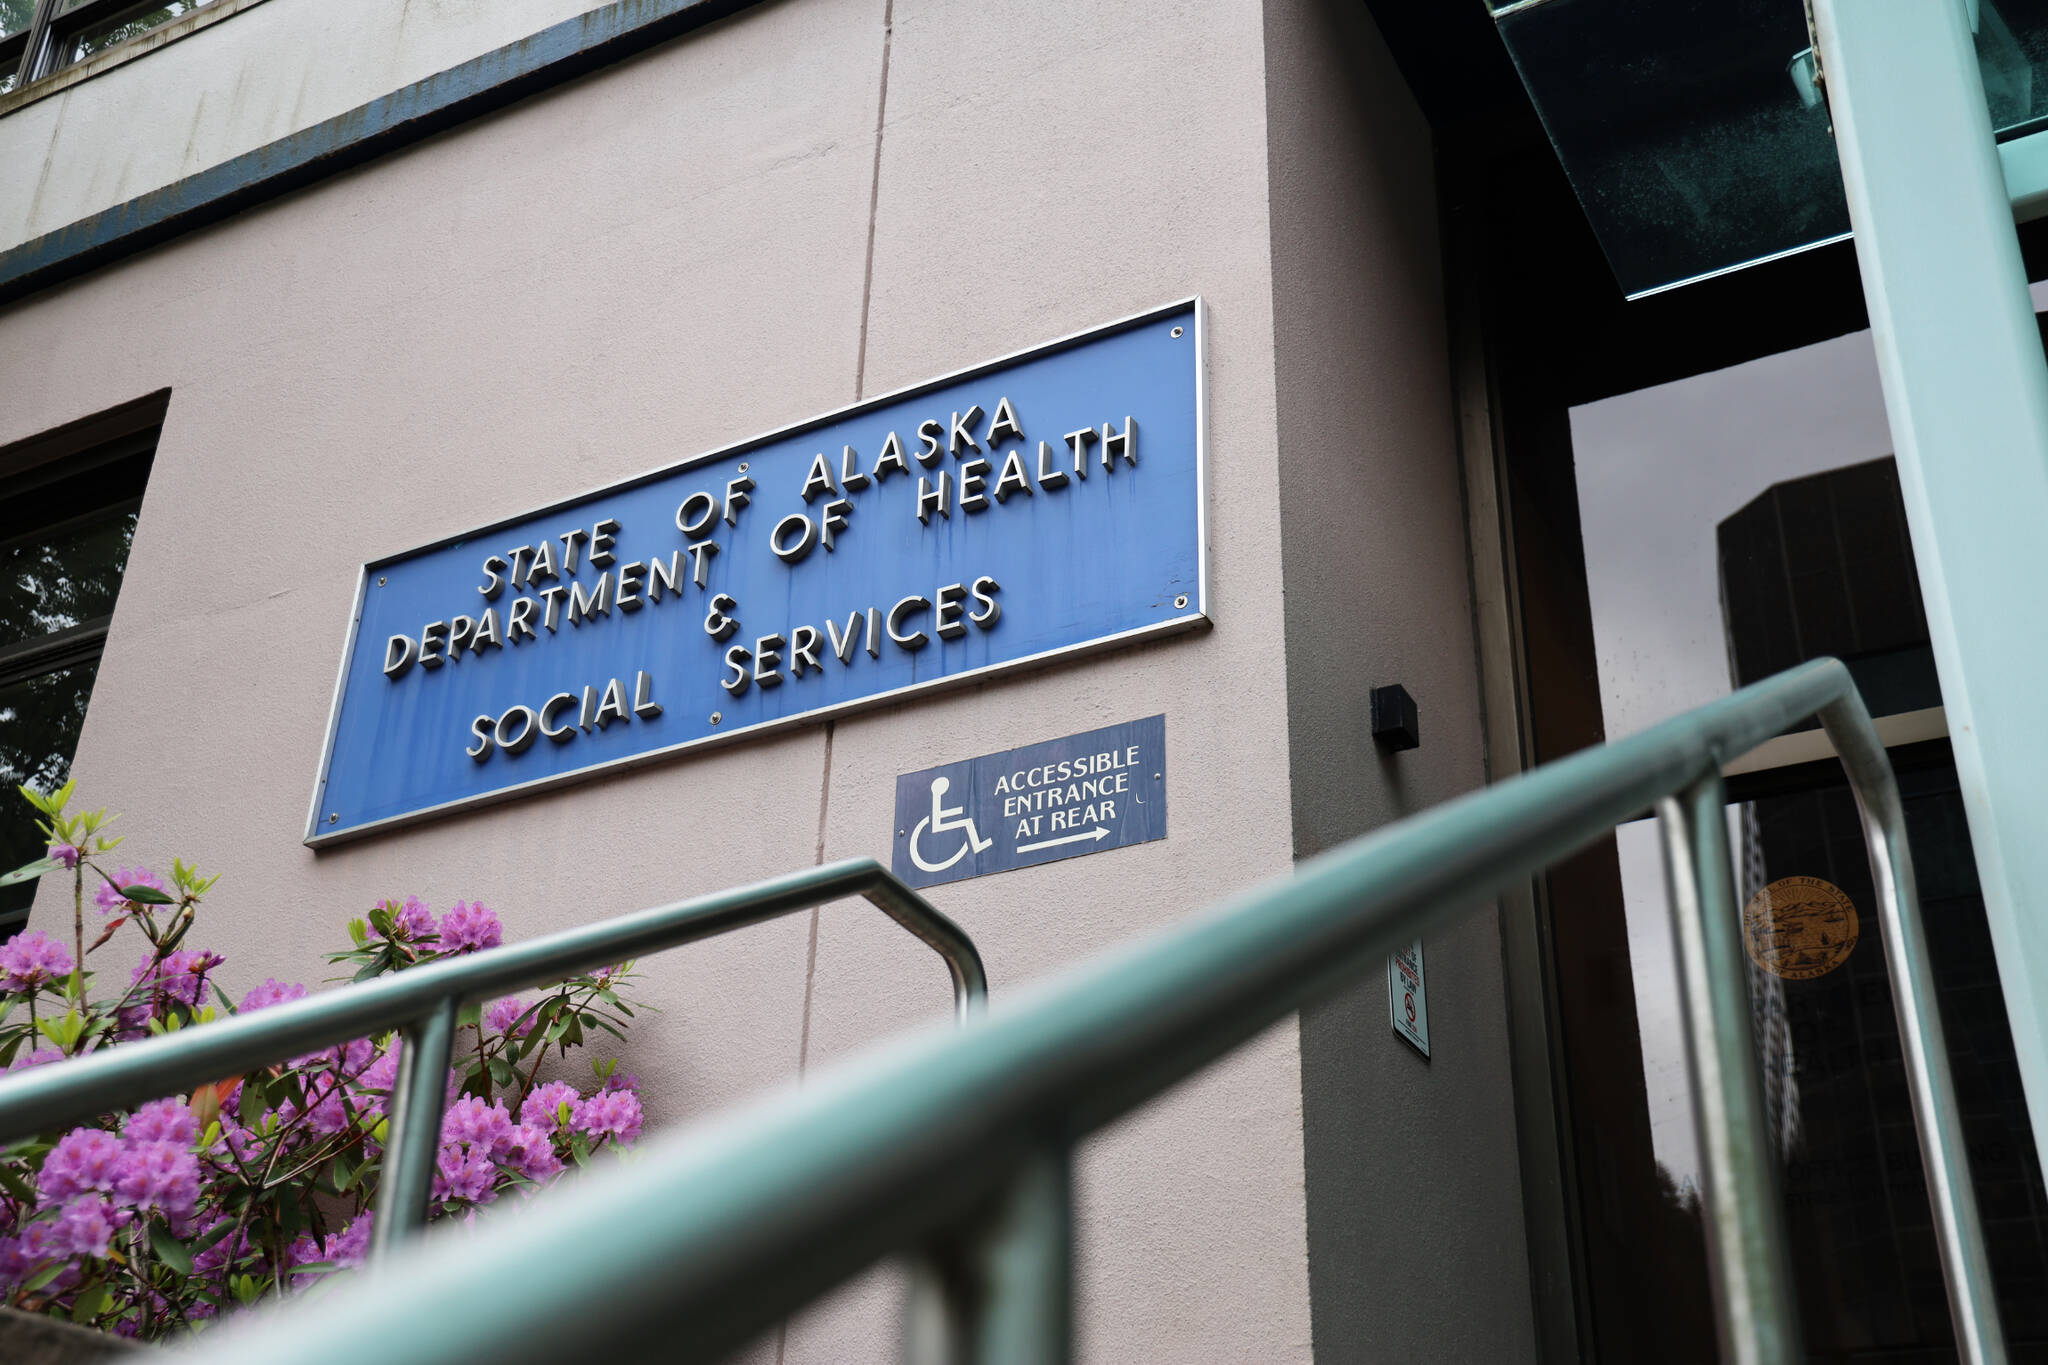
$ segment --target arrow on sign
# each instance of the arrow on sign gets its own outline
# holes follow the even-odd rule
[[[1111,836],[1107,828],[1097,827],[1095,829],[1053,839],[1017,846],[1015,852],[1019,854],[1086,840],[1100,840]]]

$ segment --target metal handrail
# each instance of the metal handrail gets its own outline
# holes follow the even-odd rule
[[[1724,821],[1720,764],[1817,713],[1847,766],[1868,834],[1913,1097],[1959,1344],[1972,1362],[2003,1358],[1895,784],[1879,739],[1843,665],[1826,659],[1780,675],[1630,738],[1547,765],[1371,834],[1301,865],[1292,877],[1243,893],[1202,919],[1098,958],[954,1033],[917,1032],[733,1114],[643,1145],[636,1161],[596,1172],[523,1208],[504,1230],[411,1245],[321,1299],[279,1306],[209,1333],[183,1357],[212,1364],[552,1361],[643,1349],[669,1360],[716,1361],[884,1255],[906,1254],[915,1268],[907,1338],[912,1359],[1053,1364],[1069,1360],[1072,1262],[1071,1149],[1082,1138],[1364,971],[1432,925],[1481,905],[1654,806],[1664,821],[1704,1161],[1705,1206],[1723,1353],[1734,1360],[1791,1364],[1802,1357],[1753,1049]],[[547,1273],[534,1274],[536,1248],[554,1249]]]
[[[646,954],[694,942],[849,896],[862,895],[942,956],[953,979],[956,1019],[962,1023],[985,1006],[988,985],[978,950],[965,931],[871,858],[829,864],[730,890],[396,973],[357,985],[0,1078],[0,1139],[43,1132],[303,1053],[396,1028],[405,1038],[393,1087],[389,1150],[373,1233],[373,1249],[381,1255],[426,1223],[457,1016],[464,1007]]]

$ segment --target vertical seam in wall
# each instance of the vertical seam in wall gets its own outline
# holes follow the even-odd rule
[[[802,1077],[807,1064],[815,970],[817,957],[821,908],[814,907],[810,915],[809,937],[805,975],[798,1064],[798,1076]],[[825,728],[823,769],[822,773],[814,865],[822,865],[825,848],[832,752],[836,721],[827,721]]]
[[[814,906],[810,913],[801,1016],[798,1065],[799,1082],[806,1070],[812,1010],[813,992],[818,945],[821,908]],[[837,721],[827,720],[825,730],[817,835],[814,853],[814,864],[822,864],[825,848],[832,751]],[[775,1358],[777,1365],[784,1365],[787,1340],[787,1319],[777,1326]]]
[[[880,169],[893,39],[893,0],[884,0],[883,43],[873,147],[868,220],[864,250],[862,293],[857,348],[854,398],[857,403],[864,395],[866,359],[879,200]],[[798,1064],[798,1075],[801,1080],[807,1065],[821,909],[811,910],[803,995]],[[835,721],[827,721],[814,864],[822,865],[824,859]],[[778,1325],[775,1357],[777,1365],[784,1365],[788,1333],[786,1320]]]
[[[875,128],[870,194],[869,216],[866,239],[856,374],[855,402],[864,397],[865,369],[878,211],[880,171],[890,67],[893,43],[893,0],[884,0],[883,48]]]

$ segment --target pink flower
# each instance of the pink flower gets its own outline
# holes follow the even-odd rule
[[[602,1092],[583,1101],[575,1110],[574,1125],[577,1130],[593,1137],[609,1137],[622,1144],[631,1143],[640,1135],[643,1121],[642,1105],[636,1093],[624,1090]]]
[[[46,1208],[81,1194],[95,1192],[111,1192],[123,1171],[125,1148],[117,1137],[100,1129],[81,1127],[73,1130],[60,1139],[45,1159],[40,1178],[40,1201]]]
[[[521,1105],[519,1117],[522,1123],[540,1128],[550,1132],[567,1129],[573,1120],[576,1108],[582,1098],[574,1087],[564,1082],[554,1081],[535,1086]]]
[[[68,843],[56,843],[49,846],[47,856],[67,870],[75,870],[83,853],[79,847]]]
[[[56,1257],[106,1257],[114,1234],[127,1221],[124,1215],[105,1199],[89,1196],[79,1196],[69,1201],[55,1221],[32,1225],[25,1240],[40,1261]]]
[[[564,1166],[554,1150],[549,1130],[523,1122],[513,1129],[501,1158],[502,1162],[515,1170],[524,1178],[537,1184],[545,1183],[559,1175]]]
[[[205,994],[208,972],[225,962],[222,957],[209,951],[190,952],[180,949],[159,959],[153,951],[146,953],[131,975],[131,986],[149,981],[151,995],[197,1008]]]
[[[290,1264],[295,1267],[314,1262],[328,1262],[341,1269],[359,1266],[363,1261],[367,1251],[374,1211],[367,1211],[360,1215],[341,1231],[329,1234],[321,1241],[317,1241],[310,1235],[301,1236],[292,1246],[288,1259]]]
[[[10,1072],[48,1064],[64,1060],[64,1054],[54,1046],[45,1045],[37,1048],[31,1053],[17,1055],[7,1068]]]
[[[457,1145],[442,1148],[437,1161],[437,1171],[433,1186],[433,1197],[436,1202],[460,1201],[475,1204],[492,1202],[496,1196],[494,1187],[498,1177],[497,1167],[489,1156]]]
[[[389,911],[393,931],[387,936],[390,940],[417,943],[432,943],[437,937],[436,921],[430,909],[423,900],[413,895],[400,904],[388,900],[383,907]]]
[[[366,1255],[372,1230],[374,1211],[366,1211],[353,1220],[345,1229],[328,1237],[325,1244],[325,1258],[345,1266],[361,1265]]]
[[[511,1030],[528,1008],[525,1002],[515,997],[508,997],[493,1003],[485,1013],[483,1022],[486,1030],[513,1036]],[[531,1020],[526,1027],[531,1028]]]
[[[72,972],[74,965],[71,953],[58,941],[40,930],[18,935],[0,947],[0,991],[21,992],[33,990],[67,976]]]
[[[442,951],[465,953],[498,946],[502,941],[502,926],[497,914],[479,902],[457,902],[440,920],[439,935]]]
[[[249,991],[242,1000],[240,1010],[245,1012],[305,998],[310,993],[305,985],[297,983],[282,983],[273,978],[267,978],[263,983]]]
[[[169,1217],[174,1232],[186,1230],[200,1194],[200,1174],[197,1158],[188,1144],[165,1141],[149,1141],[132,1144],[125,1155],[114,1192],[123,1204],[140,1211],[160,1210]]]
[[[35,1270],[35,1261],[24,1245],[25,1238],[13,1236],[0,1237],[0,1288],[10,1288],[28,1277]]]
[[[198,1118],[185,1103],[176,1099],[165,1098],[148,1103],[127,1119],[122,1127],[122,1136],[129,1142],[168,1142],[187,1147],[197,1144],[200,1134]]]
[[[443,1143],[459,1143],[480,1149],[493,1158],[502,1153],[510,1139],[513,1121],[502,1099],[487,1104],[478,1096],[465,1096],[449,1107],[443,1118],[441,1134]]]
[[[95,892],[94,901],[104,915],[134,907],[135,903],[122,894],[125,887],[145,886],[161,892],[168,892],[161,880],[146,867],[127,868],[123,867],[118,869],[111,883],[103,882]]]

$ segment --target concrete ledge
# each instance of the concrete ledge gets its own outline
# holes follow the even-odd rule
[[[0,1307],[0,1359],[15,1365],[82,1365],[114,1355],[132,1354],[140,1349],[136,1344],[98,1331],[12,1308]]]
[[[321,123],[0,253],[0,304],[7,303],[296,190],[645,51],[749,7],[758,0],[618,0],[485,54]]]

